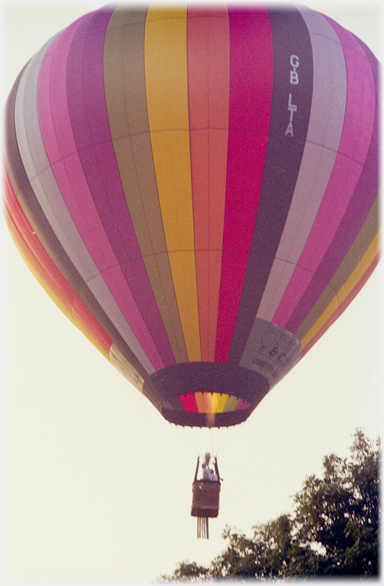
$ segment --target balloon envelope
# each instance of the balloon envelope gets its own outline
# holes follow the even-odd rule
[[[359,39],[325,16],[304,8],[154,8],[144,9],[106,7],[81,18],[44,45],[19,74],[7,103],[5,115],[5,178],[6,212],[9,229],[25,260],[55,302],[109,360],[153,403],[168,421],[187,426],[227,426],[243,422],[272,387],[290,371],[350,303],[378,262],[378,63],[372,53]]]

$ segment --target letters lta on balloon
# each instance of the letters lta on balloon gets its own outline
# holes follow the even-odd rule
[[[378,63],[368,46],[328,17],[303,7],[156,7],[147,8],[105,7],[82,17],[46,43],[21,71],[8,98],[5,115],[5,194],[7,223],[24,259],[53,300],[102,353],[154,405],[167,421],[181,426],[212,427],[233,426],[246,420],[265,395],[295,366],[352,301],[378,263]]]

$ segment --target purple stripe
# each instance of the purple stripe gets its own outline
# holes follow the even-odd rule
[[[312,51],[309,33],[301,15],[296,9],[281,11],[274,9],[268,9],[272,30],[274,58],[274,74],[271,119],[263,181],[253,236],[239,309],[228,361],[237,363],[241,360],[273,263],[290,207],[302,158],[308,127],[312,95],[313,73]],[[290,73],[296,65],[300,82],[296,83],[295,75]],[[294,108],[291,128],[289,125],[291,118],[290,106]]]
[[[65,30],[51,45],[43,61],[39,76],[39,118],[46,149],[54,175],[64,200],[64,205],[72,215],[71,222],[61,206],[56,207],[58,195],[52,184],[46,193],[61,225],[61,229],[55,233],[60,237],[64,236],[64,242],[68,250],[68,238],[71,246],[76,246],[76,266],[92,292],[100,303],[119,334],[115,331],[111,336],[122,352],[134,364],[138,364],[137,358],[149,374],[154,368],[127,322],[98,270],[93,267],[93,263],[78,243],[89,231],[94,253],[103,261],[103,250],[97,245],[104,242],[105,234],[101,228],[98,238],[94,238],[100,223],[97,213],[92,217],[94,207],[78,156],[69,117],[66,88],[67,59],[70,46],[80,21]],[[80,238],[72,240],[73,233],[72,225],[75,218],[78,224],[73,230],[79,229]],[[89,290],[83,286],[81,295],[89,296]],[[90,205],[87,215],[82,208],[87,208],[87,201]],[[120,334],[131,349],[121,342]],[[93,221],[93,227],[89,227],[89,220]],[[55,50],[57,46],[61,47],[59,51]],[[51,63],[51,53],[54,58]],[[48,177],[45,172],[44,180]],[[131,351],[136,354],[132,357]],[[81,200],[82,207],[78,205]]]
[[[15,95],[11,93],[12,113],[8,115],[7,120],[14,133],[14,118],[18,118],[22,133],[27,139],[23,146],[26,169],[19,157],[17,146],[12,158],[12,176],[16,167],[18,171],[17,183],[22,182],[22,206],[25,211],[24,201],[27,206],[26,213],[48,253],[71,286],[104,329],[119,346],[135,367],[145,379],[145,372],[134,355],[129,350],[119,334],[110,322],[76,269],[72,264],[66,253],[74,248],[79,256],[81,238],[72,239],[73,233],[66,232],[69,217],[67,208],[61,198],[56,181],[48,162],[49,150],[43,142],[42,134],[46,127],[53,128],[54,122],[58,122],[53,113],[50,98],[62,71],[56,60],[50,58],[57,55],[56,48],[60,47],[59,55],[64,50],[66,42],[71,43],[73,30],[79,25],[78,21],[45,46],[32,60],[30,64],[25,70],[25,78],[18,92],[18,104],[19,112],[16,116],[14,108]],[[48,131],[48,143],[63,139],[63,134],[59,133],[58,137]],[[33,184],[33,191],[25,174],[27,170]],[[55,80],[50,76],[53,72],[59,76]],[[88,259],[82,259],[84,265],[88,265]],[[61,148],[51,149],[57,154]],[[46,99],[41,101],[41,90]],[[36,169],[31,166],[32,160],[36,165]],[[44,117],[44,125],[40,124]],[[47,54],[43,52],[48,48]],[[40,107],[40,119],[38,112]]]
[[[76,148],[72,133],[64,131],[65,125],[57,124],[57,120],[66,121],[69,125],[69,117],[65,95],[65,74],[68,51],[74,35],[81,22],[80,20],[64,30],[54,41],[45,55],[38,76],[38,95],[37,99],[39,127],[44,144],[41,146],[48,160],[44,168],[44,172],[40,174],[41,189],[36,190],[36,196],[57,236],[65,248],[68,255],[81,274],[86,282],[98,273],[97,268],[93,262],[74,224],[64,200],[53,171],[62,159],[72,154]],[[33,142],[34,150],[40,145],[35,138]],[[30,105],[30,96],[26,105]]]
[[[377,88],[377,68],[373,60],[370,64],[363,50],[351,34],[341,27],[331,22],[339,36],[345,50],[349,84],[348,95],[356,99],[348,105],[345,121],[346,130],[343,134],[340,150],[346,152],[358,162],[351,162],[353,181],[345,181],[341,188],[346,191],[347,206],[342,206],[345,212],[341,218],[335,213],[333,205],[328,211],[328,222],[324,219],[322,225],[333,228],[320,245],[323,259],[317,260],[316,273],[309,281],[307,272],[302,282],[309,284],[285,326],[290,331],[295,332],[324,290],[352,245],[364,222],[378,193],[377,177],[378,173],[378,130],[376,105],[375,84]],[[314,273],[314,265],[310,263],[317,255],[314,249],[307,254],[308,264]],[[340,207],[341,192],[333,192],[333,199]],[[332,227],[332,220],[337,223],[336,228]],[[355,181],[355,174],[358,170],[359,176]],[[306,266],[300,258],[299,264]],[[351,121],[351,109],[354,116]]]
[[[77,43],[75,39],[69,55],[68,66],[74,73],[67,85],[69,110],[75,138],[83,169],[100,218],[116,259],[109,265],[109,269],[117,262],[132,294],[136,305],[141,315],[165,366],[172,365],[175,361],[158,309],[141,255],[126,202],[112,143],[105,100],[103,72],[103,54],[105,33],[111,15],[110,11],[100,11],[92,18],[90,32]],[[120,293],[121,285],[116,274],[115,299]],[[152,361],[156,361],[156,352],[151,350],[149,356]],[[130,324],[131,311],[125,314]]]
[[[61,142],[66,149],[63,153],[63,158],[51,163],[52,168],[66,204],[79,232],[99,270],[107,269],[111,265],[118,265],[109,244],[97,213],[86,181],[73,138],[66,99],[68,95],[63,90],[61,96],[62,100],[60,109],[52,109],[52,125],[55,131],[46,144],[48,155],[53,144],[57,143],[58,136],[67,138]],[[153,343],[142,323],[141,316],[132,302],[131,294],[121,276],[122,287],[118,290],[121,311],[127,315],[131,313],[136,321],[132,325],[136,332],[133,336],[131,327],[125,327],[125,334],[129,332],[129,340],[133,350],[142,364],[147,363],[146,367],[149,373],[153,370],[153,366],[147,358],[142,348],[153,349]],[[52,78],[45,81],[55,87],[54,79],[60,83],[66,72],[66,62],[61,62],[62,69],[52,69]],[[106,303],[103,308],[111,315],[111,307]],[[138,344],[136,336],[141,338],[142,346]],[[112,292],[114,284],[111,280],[112,285],[108,284]],[[157,363],[162,364],[161,360],[158,356]],[[60,152],[60,147],[55,153]],[[86,20],[82,26],[86,26]],[[120,324],[116,325],[121,329]]]
[[[342,133],[347,92],[347,82],[344,53],[333,28],[320,14],[306,9],[301,11],[311,36],[314,66],[313,94],[307,140],[292,202],[271,273],[258,312],[258,317],[271,321],[282,299],[305,245],[314,223],[332,172]]]

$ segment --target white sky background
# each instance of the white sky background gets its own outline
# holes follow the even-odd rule
[[[210,541],[196,539],[196,520],[190,516],[193,477],[196,463],[191,442],[200,442],[200,452],[211,449],[212,435],[204,429],[192,433],[168,424],[148,401],[119,374],[57,308],[26,267],[0,218],[4,287],[3,319],[4,332],[2,413],[3,445],[3,577],[2,584],[16,578],[26,583],[41,581],[75,583],[83,580],[115,582],[150,582],[162,573],[171,573],[178,562],[186,559],[206,565],[227,546],[220,536],[226,524],[251,533],[252,525],[270,520],[292,508],[292,496],[300,489],[307,474],[320,474],[324,454],[347,455],[355,428],[363,427],[369,437],[376,438],[381,432],[379,391],[381,387],[379,357],[379,275],[377,270],[347,310],[297,366],[266,397],[243,426],[215,432],[214,441],[224,444],[218,454],[222,483],[220,515],[210,522]],[[14,80],[25,63],[47,40],[84,13],[102,6],[107,2],[74,3],[68,0],[65,4],[18,2],[14,0],[2,4],[3,46],[2,108]],[[361,38],[379,58],[379,3],[327,3],[307,1],[306,5],[327,14]]]

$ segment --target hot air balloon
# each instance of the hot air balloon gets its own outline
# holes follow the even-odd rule
[[[167,421],[182,426],[213,427],[232,426],[245,421],[268,392],[292,369],[341,314],[366,282],[378,262],[378,61],[364,43],[329,18],[304,7],[279,8],[266,6],[138,8],[108,6],[82,17],[45,44],[20,72],[6,104],[4,149],[6,218],[12,235],[24,259],[56,304],[123,375],[150,400]]]

